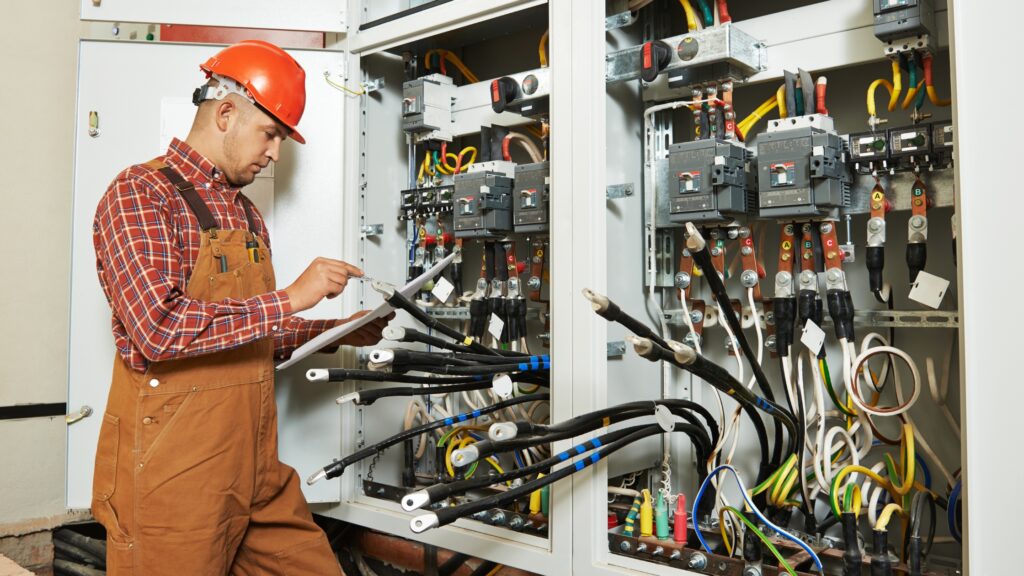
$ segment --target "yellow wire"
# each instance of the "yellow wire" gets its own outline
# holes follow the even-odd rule
[[[448,159],[451,158],[456,162],[458,162],[458,156],[454,153],[448,152],[443,159],[444,165],[446,169],[447,169],[449,173],[455,173],[456,165],[448,163]]]
[[[541,67],[548,67],[547,50],[547,45],[549,32],[547,29],[541,38],[538,48],[539,59]]]
[[[943,107],[947,107],[951,105],[951,100],[947,99],[940,99],[934,86],[927,86],[926,88],[928,96],[933,105]]]
[[[470,166],[476,161],[477,155],[477,147],[470,146],[462,149],[459,153],[457,159],[461,164],[461,171],[467,171],[469,166]],[[468,153],[471,154],[468,162],[462,162],[462,156]]]
[[[679,0],[686,14],[687,26],[690,32],[697,30],[697,18],[696,13],[689,0]]]
[[[736,127],[744,139],[745,139],[750,129],[762,118],[779,105],[775,95],[773,95]]]
[[[903,513],[903,508],[898,504],[894,503],[890,503],[884,507],[875,524],[874,530],[878,531],[882,531],[886,530],[893,514],[894,513]]]
[[[893,85],[886,79],[875,79],[869,86],[866,99],[868,115],[873,117],[877,116],[875,98],[875,92],[879,86],[885,86],[891,95],[893,93],[894,89]]]
[[[455,441],[457,436],[462,433],[459,431],[454,434],[448,441],[448,446],[446,450],[445,457],[445,463],[446,469],[450,476],[453,477],[455,476],[454,468],[451,462],[451,455],[457,442]]]
[[[788,111],[786,107],[786,101],[785,94],[786,92],[785,85],[781,85],[777,91],[775,97],[777,102],[779,113],[780,118],[786,118],[788,115]]]
[[[916,86],[910,87],[903,101],[902,106],[903,109],[907,109],[913,102],[917,94],[925,84],[925,80],[921,80]]]
[[[427,152],[424,159],[424,164],[426,168],[426,173],[431,176],[437,175],[433,167],[432,156],[429,150]]]
[[[734,522],[740,522],[736,518],[736,513],[728,507],[724,507],[719,510],[719,519],[720,529],[724,544],[725,544],[728,556],[732,556],[733,552],[733,548],[727,533],[724,517],[727,512],[733,515],[734,519]]]
[[[890,99],[888,105],[888,111],[894,111],[899,102],[899,97],[902,90],[902,75],[898,60],[899,59],[892,59],[892,74],[893,78],[892,89],[890,93]]]
[[[895,490],[899,495],[903,496],[909,493],[913,486],[916,471],[915,448],[915,439],[913,426],[909,423],[903,423],[903,436],[901,444],[901,457],[904,462],[907,462],[906,468],[903,472],[904,476],[902,485],[893,485]]]
[[[346,92],[355,96],[360,96],[365,94],[364,90],[355,91],[341,84],[334,82],[330,77],[328,73],[325,73],[324,76],[325,81],[330,85],[335,88]]]
[[[417,183],[422,183],[424,180],[425,164],[426,166],[426,158],[424,161],[420,163],[419,168],[417,179]]]
[[[451,174],[451,171],[446,168],[446,165],[442,159],[442,163],[434,163],[436,170],[442,174],[447,175]]]

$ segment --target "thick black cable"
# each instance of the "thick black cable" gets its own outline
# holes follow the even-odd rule
[[[487,406],[478,410],[457,415],[450,418],[435,420],[400,432],[378,443],[365,447],[354,453],[323,468],[327,479],[341,476],[346,468],[357,462],[382,452],[388,448],[414,438],[426,432],[468,421],[512,406],[528,402],[548,400],[550,396],[545,393],[516,397]]]
[[[365,381],[407,383],[436,384],[448,384],[478,382],[479,380],[471,376],[451,377],[418,376],[407,374],[398,374],[390,372],[335,368],[328,368],[327,382]]]
[[[539,373],[547,373],[547,369],[543,368],[534,369],[527,363],[518,363],[516,364],[481,365],[456,366],[448,365],[428,365],[414,364],[401,367],[401,371],[417,371],[445,375],[492,375],[506,373],[512,374],[515,373],[535,371]]]
[[[594,311],[599,315],[609,321],[618,323],[636,335],[654,341],[663,347],[668,348],[667,342],[644,323],[626,313],[616,304],[607,297],[585,291],[585,295],[591,300]]]
[[[478,353],[490,355],[498,355],[496,352],[443,323],[442,321],[429,315],[393,287],[390,287],[390,295],[385,294],[387,303],[398,309],[404,310],[425,326],[466,345],[470,349]]]
[[[381,398],[426,395],[436,395],[452,393],[487,389],[492,387],[491,380],[482,379],[461,384],[443,385],[429,388],[417,387],[395,387],[364,390],[358,392],[358,398],[355,403],[362,406],[369,405]],[[517,377],[512,379],[517,382]],[[531,381],[528,383],[537,383]]]

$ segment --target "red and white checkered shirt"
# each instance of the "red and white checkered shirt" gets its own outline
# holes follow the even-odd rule
[[[197,301],[184,294],[200,249],[200,226],[179,192],[159,172],[137,164],[118,174],[99,202],[92,230],[98,277],[112,311],[112,328],[118,352],[135,371],[145,371],[149,362],[190,357],[233,348],[273,335],[275,340],[275,358],[287,358],[296,347],[337,324],[335,320],[307,320],[291,315],[290,300],[283,289],[243,300]],[[215,165],[184,142],[174,138],[162,160],[192,183],[222,229],[249,229],[240,189],[230,186]],[[261,215],[253,209],[256,231],[270,249],[269,236]]]

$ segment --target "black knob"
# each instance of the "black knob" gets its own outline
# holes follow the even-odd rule
[[[502,77],[492,81],[491,86],[491,105],[495,113],[501,113],[505,111],[508,105],[519,97],[520,92],[518,83],[513,78],[507,77]]]
[[[661,71],[668,65],[671,57],[671,49],[669,45],[661,41],[652,41],[644,44],[641,50],[641,78],[646,82],[653,82]]]

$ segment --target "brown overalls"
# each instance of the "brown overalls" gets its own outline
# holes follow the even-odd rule
[[[273,338],[267,338],[233,349],[192,358],[150,363],[146,373],[135,372],[116,353],[109,398],[100,433],[93,486],[93,515],[108,531],[107,571],[112,575],[338,575],[342,572],[323,532],[312,520],[295,471],[278,460],[276,411],[273,376]],[[201,226],[201,248],[185,293],[191,298],[210,302],[230,298],[242,300],[275,290],[275,278],[267,248],[253,231],[218,230],[213,215],[192,186],[175,171],[157,160],[147,165],[160,171],[180,192]],[[256,240],[258,261],[254,263],[245,243]],[[246,212],[253,230],[251,208],[246,198]],[[221,258],[226,258],[226,272],[221,272]]]

